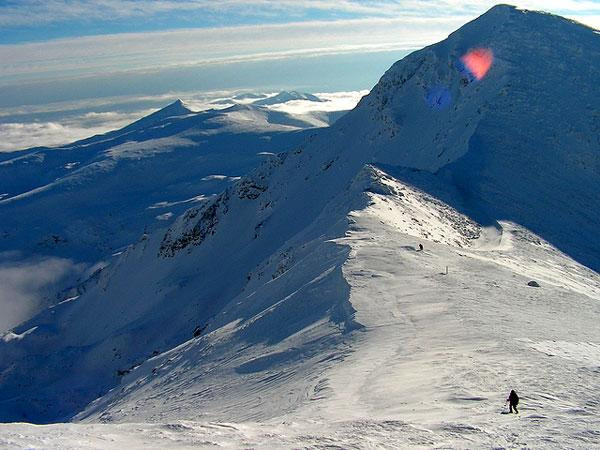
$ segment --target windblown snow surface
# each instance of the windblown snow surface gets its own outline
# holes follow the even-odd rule
[[[498,6],[441,42],[412,54],[394,65],[353,111],[292,150],[271,159],[208,202],[185,212],[166,231],[150,233],[95,276],[84,294],[43,312],[0,340],[0,418],[5,421],[42,423],[71,421],[50,425],[15,423],[0,426],[0,445],[7,447],[50,448],[166,448],[185,447],[325,448],[414,447],[437,448],[588,448],[600,446],[600,267],[598,238],[600,167],[598,155],[600,52],[596,31],[555,16]],[[491,49],[495,58],[485,77],[478,80],[461,68],[460,56],[476,48]],[[503,414],[510,388],[521,395],[520,414]]]

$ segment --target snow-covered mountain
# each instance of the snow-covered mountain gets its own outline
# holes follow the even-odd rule
[[[227,105],[238,104],[265,107],[273,111],[277,111],[286,112],[304,123],[313,127],[321,127],[330,126],[351,109],[358,101],[354,102],[347,94],[361,94],[359,93],[339,93],[319,94],[323,96],[323,99],[316,95],[294,91],[283,91],[276,94],[243,93],[235,96],[213,100],[212,105]],[[352,106],[343,106],[338,103],[341,95],[345,96],[345,101],[350,101]]]
[[[496,446],[590,446],[598,443],[600,339],[599,213],[600,160],[599,121],[600,38],[595,30],[555,16],[499,5],[439,43],[416,52],[395,64],[356,108],[329,128],[320,130],[292,150],[273,157],[215,197],[186,211],[166,231],[149,233],[93,278],[84,294],[45,311],[3,337],[0,346],[0,419],[12,421],[159,422],[166,433],[153,435],[174,445],[209,444],[247,446]],[[500,415],[505,394],[515,388],[522,396],[520,419]],[[0,428],[10,438],[32,430]],[[72,433],[94,432],[100,425],[83,425]],[[136,425],[139,430],[153,430],[153,425]]]
[[[296,100],[305,100],[313,102],[323,102],[320,98],[312,94],[307,93],[303,93],[296,91],[282,91],[282,92],[264,99],[260,99],[253,102],[254,105],[262,105],[264,106],[290,102]]]
[[[228,180],[244,174],[274,153],[288,149],[303,139],[303,134],[297,131],[313,125],[285,113],[249,106],[238,105],[224,110],[212,110],[194,113],[179,100],[170,105],[122,129],[81,141],[62,148],[36,149],[0,155],[0,209],[3,219],[0,225],[0,251],[18,250],[33,253],[45,250],[59,256],[73,257],[86,261],[95,261],[138,239],[145,226],[162,217],[179,215],[192,203],[220,192],[228,185]]]
[[[316,123],[292,115],[259,107],[238,105],[227,109],[193,112],[179,100],[170,105],[122,129],[71,144],[62,148],[39,148],[0,155],[0,281],[4,274],[14,280],[23,265],[35,261],[49,259],[65,266],[64,275],[41,291],[23,287],[25,300],[14,299],[6,285],[0,300],[0,332],[5,331],[5,326],[15,325],[40,308],[56,302],[64,289],[75,285],[78,278],[83,279],[128,245],[138,240],[143,233],[164,227],[191,206],[201,203],[219,193],[239,177],[275,154],[291,148],[302,140]],[[13,314],[7,315],[8,303],[12,304]],[[76,295],[81,286],[69,292],[69,296]]]

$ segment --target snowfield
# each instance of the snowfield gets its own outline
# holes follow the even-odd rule
[[[346,235],[335,243],[351,250],[343,267],[344,278],[350,286],[350,301],[361,328],[329,348],[330,325],[322,323],[302,332],[322,341],[295,355],[294,335],[281,346],[287,350],[235,349],[206,359],[206,345],[215,345],[241,327],[240,323],[193,340],[147,361],[105,399],[90,408],[97,413],[76,424],[50,425],[9,424],[0,426],[0,445],[9,448],[207,448],[221,446],[232,448],[287,448],[331,446],[343,448],[404,447],[447,448],[529,448],[552,447],[590,448],[600,445],[600,340],[597,323],[600,308],[600,277],[566,257],[516,224],[502,223],[502,243],[481,250],[476,244],[466,248],[421,240],[383,220],[389,213],[388,205],[396,200],[373,194],[373,204],[365,210],[351,214],[352,223]],[[505,397],[511,387],[521,394],[520,415],[506,415]],[[432,204],[415,203],[434,215],[443,213]],[[533,273],[541,288],[526,286]],[[425,250],[418,252],[416,242],[425,242]],[[400,211],[410,217],[414,211],[405,209]]]
[[[386,178],[384,183],[403,196],[370,194],[372,204],[364,210],[350,213],[352,226],[335,244],[350,247],[349,257],[342,267],[345,281],[350,285],[350,302],[361,328],[355,335],[342,341],[336,354],[319,353],[320,358],[337,362],[320,373],[303,374],[297,386],[292,380],[307,358],[300,358],[289,368],[283,367],[262,371],[256,383],[259,391],[274,390],[279,394],[268,400],[258,395],[244,406],[253,393],[243,389],[233,411],[217,395],[208,416],[248,418],[251,408],[263,402],[259,418],[269,417],[282,401],[297,392],[290,401],[306,400],[300,410],[283,417],[295,425],[288,431],[275,421],[271,433],[287,437],[252,441],[252,445],[299,446],[296,428],[314,437],[303,445],[337,445],[341,447],[396,446],[475,446],[504,447],[587,446],[599,443],[600,415],[600,344],[597,321],[600,310],[600,276],[573,261],[515,223],[501,223],[501,239],[490,242],[485,235],[463,248],[458,239],[474,236],[472,227],[462,228],[469,220],[420,192]],[[132,404],[118,403],[119,422],[130,414],[154,422],[160,418],[150,414],[154,405],[136,399]],[[521,393],[521,416],[506,415],[505,395],[512,387]],[[194,402],[179,401],[169,417],[203,417]],[[152,392],[173,392],[176,397],[184,397],[188,387],[178,383],[175,376],[174,389],[153,387]],[[441,229],[438,236],[453,239],[456,245],[426,241],[429,230]],[[260,367],[275,356],[261,354],[250,362]],[[245,446],[244,438],[232,432],[232,446]],[[540,282],[540,289],[526,285],[532,278]],[[318,424],[336,424],[323,433]],[[414,225],[428,216],[427,228]],[[420,253],[416,242],[425,242],[425,249]],[[315,377],[310,386],[304,385],[309,376]],[[201,392],[201,379],[193,386]],[[273,389],[280,383],[285,392]],[[390,221],[390,206],[396,217]],[[244,423],[253,429],[258,425]]]
[[[0,425],[0,446],[19,448],[486,448],[600,448],[600,245],[598,240],[600,168],[598,127],[600,63],[600,42],[593,30],[555,16],[499,5],[439,43],[412,54],[395,64],[358,106],[330,127],[318,130],[288,152],[271,155],[260,166],[171,221],[166,228],[146,233],[88,281],[83,293],[40,313],[0,339],[0,419],[11,423]],[[484,46],[495,62],[475,77],[457,62],[467,52]],[[505,400],[512,388],[520,394],[519,415],[508,414]],[[212,181],[223,172],[212,171],[203,175]]]

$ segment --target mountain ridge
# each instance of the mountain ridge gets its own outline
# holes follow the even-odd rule
[[[166,233],[150,233],[99,274],[95,285],[80,298],[41,315],[14,331],[25,337],[0,344],[1,357],[21,361],[13,375],[3,368],[3,398],[18,390],[22,376],[44,363],[45,371],[26,401],[36,409],[24,411],[23,399],[0,402],[0,417],[17,418],[26,413],[35,421],[63,419],[116,422],[186,419],[230,421],[330,421],[401,418],[432,433],[416,432],[420,445],[459,440],[467,428],[483,440],[505,439],[506,426],[495,419],[490,398],[511,383],[529,390],[531,408],[544,408],[544,390],[563,391],[572,369],[587,380],[564,393],[571,410],[556,410],[567,430],[590,442],[576,422],[566,422],[572,408],[580,407],[584,386],[597,386],[594,375],[577,355],[584,343],[600,339],[593,324],[600,283],[597,273],[573,260],[590,260],[593,269],[598,208],[592,208],[598,179],[591,132],[599,100],[594,95],[599,39],[577,24],[501,5],[468,24],[442,42],[413,53],[394,65],[353,111],[288,152],[275,155],[219,195],[179,217]],[[466,73],[460,57],[481,46],[492,49],[495,60],[483,78]],[[559,347],[567,362],[556,366],[540,351],[553,341],[574,343]],[[566,443],[575,439],[542,421],[543,430]],[[572,145],[590,166],[573,164],[564,144]],[[551,140],[555,127],[583,127],[579,131]],[[577,111],[557,122],[555,117],[566,103]],[[580,50],[585,47],[594,64],[586,71]],[[526,283],[535,276],[544,287],[537,290]],[[537,445],[542,442],[534,430],[525,431]],[[560,46],[544,44],[558,33]],[[560,325],[567,319],[579,325],[570,329]],[[57,373],[64,366],[71,367],[74,375]],[[540,58],[526,58],[537,48]],[[534,367],[545,368],[540,380]],[[442,107],[446,91],[452,101]],[[592,416],[598,405],[586,405]]]

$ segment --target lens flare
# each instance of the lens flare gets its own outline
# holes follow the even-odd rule
[[[477,48],[471,50],[460,58],[461,61],[470,74],[478,80],[481,80],[487,73],[493,62],[493,53],[491,49],[487,48]]]

